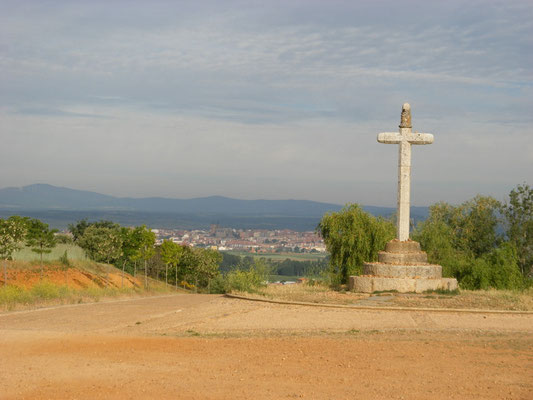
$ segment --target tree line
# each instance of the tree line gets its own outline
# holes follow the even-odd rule
[[[218,274],[218,266],[222,258],[219,252],[215,250],[182,246],[166,239],[160,246],[155,246],[156,238],[154,233],[144,225],[136,227],[123,227],[110,221],[89,222],[85,220],[81,220],[76,224],[68,226],[74,242],[84,249],[90,258],[96,261],[112,264],[136,277],[140,269],[143,273],[146,287],[148,283],[148,277],[163,279],[163,271],[165,283],[200,288],[208,288],[212,279]]]
[[[429,262],[442,265],[444,276],[456,278],[462,288],[469,289],[517,289],[531,286],[533,276],[533,188],[523,183],[512,190],[506,202],[502,203],[491,197],[485,196],[477,196],[457,206],[442,202],[432,205],[427,219],[417,224],[411,234],[413,240],[418,241],[427,253]],[[331,257],[329,267],[330,275],[336,284],[345,283],[350,275],[360,274],[363,263],[377,261],[378,252],[384,249],[385,243],[395,237],[394,219],[377,218],[363,211],[360,206],[353,204],[336,213],[326,213],[316,229],[322,235]]]

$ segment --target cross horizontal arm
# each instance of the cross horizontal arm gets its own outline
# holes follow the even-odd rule
[[[420,145],[429,144],[433,143],[434,139],[433,135],[429,133],[413,133],[409,135],[408,135],[406,139],[410,143],[414,145]]]
[[[397,132],[381,132],[383,133],[379,133],[377,137],[377,141],[380,143],[393,144],[398,144],[402,142],[402,135]]]

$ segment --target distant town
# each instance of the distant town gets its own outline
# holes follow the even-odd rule
[[[221,251],[238,251],[254,253],[281,253],[286,252],[309,253],[325,253],[326,249],[323,239],[313,231],[299,232],[291,230],[239,229],[227,228],[212,224],[209,230],[151,229],[156,235],[158,245],[167,239],[182,245],[211,248]]]

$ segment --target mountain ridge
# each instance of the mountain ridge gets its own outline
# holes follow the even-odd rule
[[[230,227],[244,229],[275,229],[314,230],[324,214],[341,210],[343,206],[337,204],[316,202],[308,200],[250,200],[234,199],[222,196],[212,196],[188,199],[176,199],[157,197],[136,198],[126,197],[117,197],[89,191],[73,189],[45,184],[35,184],[22,187],[9,187],[0,189],[0,218],[6,218],[12,215],[23,215],[41,219],[55,228],[64,229],[71,223],[84,218],[91,220],[108,219],[124,225],[135,225],[144,224],[154,227],[182,229],[204,229],[215,223]],[[364,210],[376,216],[390,217],[397,210],[392,207],[362,206]],[[411,207],[411,216],[415,223],[426,218],[428,214],[428,207]]]
[[[251,200],[245,200],[216,195],[210,196],[184,199],[160,197],[155,196],[138,198],[128,197],[117,197],[90,191],[66,188],[41,183],[18,187],[8,187],[0,189],[0,208],[6,209],[61,210],[115,210],[128,211],[192,213],[269,214],[273,214],[302,216],[322,214],[327,211],[338,211],[343,207],[337,204],[294,199],[280,200],[267,200],[263,199]]]

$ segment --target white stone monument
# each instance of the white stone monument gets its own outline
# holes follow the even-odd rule
[[[388,144],[399,144],[398,183],[397,218],[397,238],[387,243],[385,250],[378,253],[378,262],[372,263],[364,263],[363,268],[363,275],[349,277],[349,288],[354,291],[371,293],[377,291],[420,292],[439,289],[450,290],[457,289],[457,280],[452,278],[442,278],[442,266],[427,264],[427,254],[420,249],[419,243],[409,240],[410,204],[411,150],[411,145],[421,145],[433,143],[433,134],[412,132],[410,104],[405,103],[402,108],[401,121],[399,128],[399,133],[393,132],[380,133],[377,138],[378,142]]]

